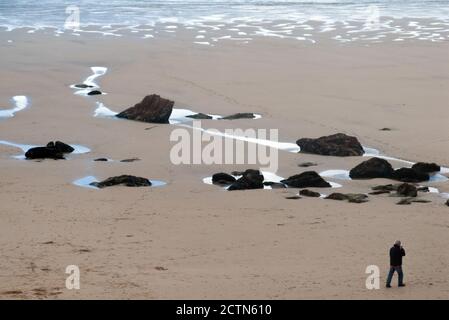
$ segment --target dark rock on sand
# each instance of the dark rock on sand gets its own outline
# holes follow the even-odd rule
[[[100,162],[106,162],[109,160],[106,158],[96,158],[98,159],[94,159],[93,161]]]
[[[422,192],[430,192],[430,191],[429,187],[425,186],[420,186],[422,187],[417,187],[417,191]]]
[[[446,202],[446,205],[449,206],[449,198]]]
[[[138,161],[142,160],[138,158],[129,158],[127,159],[120,160],[120,162],[127,163]]]
[[[62,152],[58,151],[56,148],[46,147],[35,147],[30,149],[25,153],[25,157],[28,159],[65,159]]]
[[[327,188],[332,186],[326,181],[317,173],[314,171],[307,171],[293,176],[292,176],[287,179],[281,181],[281,183],[285,184],[290,187],[301,188],[316,187],[323,188]]]
[[[122,112],[116,115],[118,118],[122,118],[139,121],[154,123],[168,123],[173,108],[174,102],[170,100],[162,98],[158,95],[152,94],[154,95],[148,95],[139,103],[138,103],[133,107],[129,108]]]
[[[268,186],[272,188],[273,189],[282,189],[287,187],[282,183],[276,182],[267,181],[263,183],[265,185],[263,186]]]
[[[299,194],[304,196],[311,197],[320,197],[321,195],[320,193],[312,191],[313,190],[304,189],[300,191]]]
[[[383,159],[374,157],[361,163],[352,169],[351,169],[349,174],[352,179],[362,179],[383,178],[391,178],[392,174],[393,174],[394,170],[389,162]]]
[[[381,131],[390,131],[393,129],[386,127],[379,129]]]
[[[417,189],[415,186],[408,183],[402,183],[404,184],[400,184],[397,188],[397,195],[407,197],[417,197]]]
[[[364,154],[364,151],[362,146],[356,137],[349,136],[342,133],[338,133],[333,135],[328,136],[324,136],[316,139],[308,138],[303,138],[296,141],[297,145],[301,148],[301,152],[323,155],[344,157],[347,156],[360,156]]]
[[[229,186],[227,190],[232,191],[236,190],[259,189],[263,189],[264,187],[264,183],[263,185],[264,178],[262,174],[261,174],[259,170],[258,170],[249,169],[244,172],[243,173],[242,177],[237,180]]]
[[[246,119],[253,119],[256,117],[254,113],[237,113],[232,115],[231,115],[220,118],[220,120],[229,120]]]
[[[212,176],[212,182],[213,184],[224,185],[229,185],[236,181],[236,178],[226,173],[217,173]]]
[[[384,194],[388,194],[391,192],[387,190],[378,190],[376,191],[370,192],[369,195],[377,195]]]
[[[440,167],[440,166],[434,163],[430,163],[418,162],[413,165],[412,168],[413,169],[420,172],[427,173],[439,172],[441,168]]]
[[[316,166],[319,164],[312,162],[304,162],[299,164],[298,163],[298,167],[307,167]]]
[[[90,185],[100,188],[102,188],[119,185],[123,185],[129,187],[144,187],[151,186],[152,184],[148,179],[129,175],[123,175],[119,176],[111,177],[103,181],[99,182],[92,182]]]
[[[368,201],[368,196],[364,194],[354,194],[350,193],[346,194],[340,193],[333,193],[324,198],[326,199],[337,200],[343,201],[341,200],[346,200],[351,203],[363,203]]]
[[[89,92],[86,94],[90,96],[95,95],[101,95],[102,93],[102,92],[98,90],[94,90]]]
[[[389,184],[385,185],[383,185],[375,186],[370,189],[374,190],[378,190],[377,191],[381,190],[388,191],[395,191],[397,189],[397,185]]]
[[[418,203],[429,203],[432,201],[423,199],[407,198],[403,198],[405,199],[401,199],[398,203],[397,201],[397,205],[409,205],[413,203],[413,202]]]
[[[391,178],[402,182],[410,182],[415,183],[417,182],[428,181],[430,177],[428,173],[425,173],[417,171],[411,168],[401,168],[396,170],[395,170]]]
[[[55,141],[57,142],[49,142],[46,147],[49,148],[54,148],[61,153],[72,153],[75,149],[69,145],[60,141]]]
[[[74,87],[82,89],[85,88],[93,88],[93,86],[84,84],[78,84],[74,85]]]
[[[294,196],[289,196],[285,197],[285,199],[294,200],[301,199],[301,197],[297,195],[292,195]]]
[[[202,120],[205,119],[213,119],[213,117],[209,115],[202,113],[197,113],[197,114],[185,116],[189,118]]]

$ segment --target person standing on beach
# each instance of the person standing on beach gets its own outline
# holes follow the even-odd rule
[[[394,244],[394,245],[390,250],[390,270],[387,279],[386,287],[391,289],[391,283],[395,270],[398,274],[398,286],[400,287],[404,287],[405,285],[403,282],[402,259],[403,256],[405,256],[405,251],[404,249],[401,245],[401,241],[397,240]]]

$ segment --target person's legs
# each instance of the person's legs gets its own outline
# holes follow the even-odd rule
[[[394,267],[390,267],[389,273],[387,279],[386,285],[388,288],[391,284],[392,278],[394,274],[395,270],[395,268]]]
[[[398,284],[399,286],[403,285],[403,276],[404,278],[402,268],[403,267],[399,266],[395,268],[397,269],[396,270],[398,274]]]

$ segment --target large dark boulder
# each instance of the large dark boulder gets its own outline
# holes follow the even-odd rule
[[[404,183],[397,186],[397,195],[405,197],[417,197],[417,193],[418,194],[416,186],[413,185],[408,183]]]
[[[428,173],[425,173],[417,171],[411,168],[402,168],[395,170],[393,174],[392,175],[392,179],[397,180],[403,182],[410,182],[415,183],[417,182],[428,181],[430,177]]]
[[[281,183],[285,184],[290,187],[301,188],[316,187],[323,188],[327,188],[332,186],[326,181],[317,173],[314,171],[307,171],[293,176],[292,176],[287,179],[281,181]]]
[[[213,184],[224,185],[229,185],[236,181],[236,178],[226,173],[217,173],[212,176],[212,182]]]
[[[60,141],[55,141],[57,142],[49,142],[46,147],[49,148],[55,148],[58,152],[63,153],[72,153],[75,149],[71,146],[65,143]]]
[[[148,95],[139,103],[138,103],[133,107],[129,108],[122,112],[116,115],[119,118],[123,118],[131,120],[154,123],[168,123],[174,104],[174,102],[170,100],[162,98],[158,95],[152,94],[153,95]]]
[[[393,174],[394,170],[389,162],[383,159],[378,158],[374,157],[361,163],[352,169],[351,169],[349,174],[352,179],[362,179],[383,178],[391,178],[392,174]]]
[[[308,138],[303,138],[296,141],[297,145],[301,148],[301,152],[316,154],[320,155],[337,156],[343,157],[350,156],[360,156],[364,154],[364,151],[362,146],[356,137],[350,136],[342,133],[338,133],[333,135],[328,136],[324,136],[316,139]]]
[[[430,163],[418,162],[413,165],[412,168],[413,169],[420,172],[427,173],[439,172],[441,168],[440,167],[440,166],[434,163]]]
[[[232,191],[236,190],[259,189],[263,189],[264,187],[264,183],[263,185],[264,178],[262,174],[261,174],[259,170],[255,170],[249,169],[244,172],[243,171],[242,177],[241,177],[229,186],[227,190]]]
[[[100,182],[92,182],[90,185],[94,186],[98,188],[102,188],[119,185],[123,185],[129,187],[147,187],[152,185],[151,181],[145,178],[138,177],[129,175],[123,175],[119,176],[111,177],[107,179]]]
[[[55,148],[47,147],[35,147],[30,149],[25,153],[25,157],[28,159],[64,159],[63,153],[59,151]]]

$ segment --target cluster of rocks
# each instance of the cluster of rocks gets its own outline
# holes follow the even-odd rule
[[[44,146],[30,148],[25,154],[26,159],[65,159],[63,155],[67,153],[71,153],[75,150],[73,147],[67,144],[60,141],[53,142],[53,141]]]
[[[221,186],[226,186],[228,191],[238,190],[259,189],[263,189],[265,185],[274,188],[284,188],[288,187],[297,188],[306,188],[310,187],[323,188],[328,188],[332,186],[317,173],[314,171],[308,171],[290,177],[279,182],[265,181],[262,173],[259,170],[249,169],[243,172],[232,172],[232,174],[222,173],[224,172],[217,173],[212,176],[212,183]],[[234,176],[240,176],[238,179]]]
[[[405,182],[418,182],[427,181],[431,178],[429,174],[440,171],[440,167],[434,163],[426,163],[420,162],[415,164],[410,168],[393,169],[392,165],[387,160],[375,157],[374,157],[361,163],[349,171],[349,176],[353,179],[362,179],[385,178]]]
[[[142,101],[116,115],[116,117],[121,118],[145,122],[167,124],[172,113],[174,104],[174,101],[163,98],[156,94],[144,96]],[[253,119],[257,117],[254,113],[237,113],[219,118],[219,120]],[[213,119],[213,117],[207,114],[201,113],[186,116],[186,117],[200,120]]]

